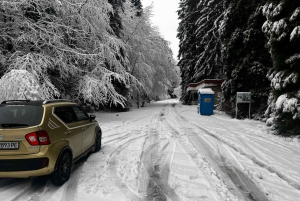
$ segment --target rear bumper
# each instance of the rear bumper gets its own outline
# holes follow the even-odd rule
[[[39,176],[48,175],[52,173],[55,169],[56,162],[58,158],[61,151],[64,147],[68,146],[68,141],[62,140],[50,145],[45,145],[40,147],[40,152],[36,154],[20,155],[0,155],[0,167],[3,166],[0,170],[0,178],[26,178]],[[49,159],[47,166],[42,165],[42,160],[46,158]]]
[[[39,176],[51,174],[54,170],[54,168],[50,168],[49,165],[49,159],[47,158],[35,158],[33,159],[18,159],[0,160],[0,178],[26,178]]]
[[[56,159],[59,153],[55,153],[56,149],[53,152],[49,151],[50,146],[41,147],[41,152],[36,154],[20,155],[0,155],[0,178],[26,178],[46,175],[51,174],[54,170]],[[46,162],[42,161],[46,159]]]
[[[0,172],[19,171],[28,171],[41,169],[47,167],[49,163],[49,159],[47,158],[36,158],[32,159],[16,159],[4,160],[0,160]]]

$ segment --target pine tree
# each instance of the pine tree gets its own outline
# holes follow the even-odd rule
[[[234,116],[235,112],[236,92],[243,92],[247,91],[251,92],[252,104],[251,102],[252,113],[255,118],[262,118],[267,106],[267,102],[269,91],[270,91],[269,82],[266,77],[268,70],[271,65],[271,58],[267,48],[265,48],[266,40],[261,28],[265,20],[261,9],[262,4],[264,3],[259,0],[247,1],[249,0],[229,0],[226,5],[227,9],[221,30],[222,42],[224,46],[222,54],[225,67],[226,79],[223,85],[223,92],[228,106],[227,111],[225,111]],[[246,104],[239,104],[239,116],[245,117],[248,116],[248,110],[249,106]]]
[[[197,27],[196,23],[199,17],[199,13],[197,9],[197,5],[199,2],[199,0],[181,0],[179,4],[178,17],[180,21],[179,23],[177,36],[179,39],[179,51],[178,58],[179,60],[178,65],[181,71],[181,77],[182,81],[181,84],[182,88],[182,92],[181,101],[186,104],[188,102],[189,96],[186,90],[187,86],[190,82],[194,82],[198,79],[193,78],[195,74],[195,68],[197,61],[196,54],[197,56],[197,37],[196,35]]]
[[[143,7],[141,1],[139,0],[131,0],[132,5],[135,7],[136,11],[136,16],[141,16],[142,14]]]
[[[178,64],[181,68],[182,76],[182,96],[181,100],[186,104],[190,96],[186,90],[188,84],[192,82],[198,82],[204,79],[219,79],[224,78],[224,71],[221,58],[221,54],[222,46],[219,31],[224,14],[223,0],[188,0],[180,2],[180,9],[178,12],[180,21],[178,31],[178,37],[180,41],[180,46],[178,58],[180,59]]]
[[[197,47],[196,45],[197,60],[195,68],[195,74],[193,77],[196,81],[200,81],[204,79],[220,79],[224,78],[224,71],[222,62],[221,57],[221,53],[222,47],[220,34],[219,30],[224,16],[224,11],[223,0],[208,0],[204,1],[200,1],[197,6],[197,12],[200,14],[196,22],[197,29],[195,33],[196,33],[196,39]]]
[[[272,91],[269,98],[268,109],[266,112],[269,118],[267,123],[274,126],[280,134],[288,135],[293,134],[299,134],[300,128],[300,108],[299,104],[300,96],[300,82],[299,78],[300,74],[299,68],[300,64],[300,2],[291,0],[280,1],[278,0],[269,0],[263,7],[263,13],[266,18],[265,22],[263,25],[262,29],[268,39],[267,46],[272,57],[273,65],[268,73],[268,77],[271,82]]]

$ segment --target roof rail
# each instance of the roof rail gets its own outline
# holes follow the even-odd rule
[[[46,100],[42,103],[45,104],[59,102],[72,102],[70,100],[64,99],[54,99],[52,100]]]
[[[5,101],[4,101],[0,104],[5,104],[11,102],[30,102],[30,100],[7,100]]]

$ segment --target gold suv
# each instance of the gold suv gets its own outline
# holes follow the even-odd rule
[[[51,174],[50,178],[54,185],[61,185],[68,181],[71,172],[72,166],[77,160],[91,152],[95,152],[101,150],[101,143],[102,133],[94,115],[88,115],[78,104],[65,100],[11,100],[0,103],[0,178],[24,178],[33,177]]]

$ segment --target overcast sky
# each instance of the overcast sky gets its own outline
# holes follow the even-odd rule
[[[157,26],[159,27],[160,32],[167,41],[171,42],[170,46],[173,52],[173,57],[177,60],[178,49],[179,41],[176,37],[178,24],[179,23],[178,16],[176,12],[178,9],[179,4],[179,0],[142,0],[142,3],[144,8],[148,6],[153,2],[153,14],[152,23]]]

